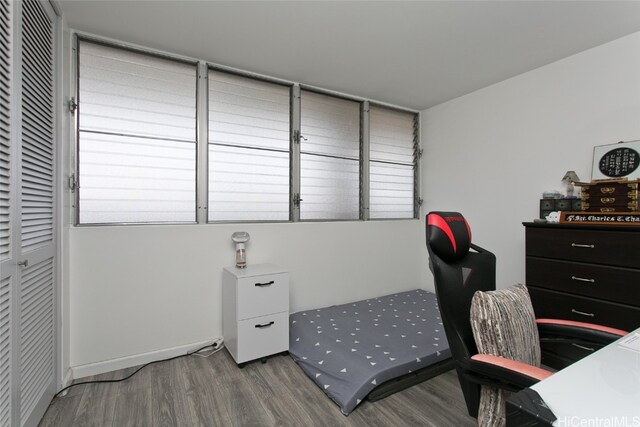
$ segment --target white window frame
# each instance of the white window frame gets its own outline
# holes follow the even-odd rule
[[[200,69],[199,62],[189,58],[184,58],[152,50],[111,41],[89,35],[75,33],[73,45],[75,50],[74,59],[74,95],[69,101],[69,109],[74,112],[74,146],[73,150],[74,156],[74,172],[69,178],[69,186],[74,192],[73,205],[74,219],[73,224],[80,227],[89,226],[151,225],[158,225],[167,224],[171,225],[192,224],[198,223],[199,214],[201,203],[198,189],[200,180],[199,161],[200,131],[201,122],[200,117]],[[196,107],[195,122],[195,146],[194,185],[195,197],[193,221],[157,221],[90,223],[80,223],[80,193],[79,188],[81,184],[80,179],[80,116],[77,101],[82,102],[79,95],[80,89],[79,80],[80,52],[79,45],[83,42],[92,43],[112,48],[155,57],[185,64],[193,65],[196,70],[195,81],[196,90],[194,94]]]
[[[79,224],[79,191],[77,191],[79,136],[79,118],[77,113],[73,121],[75,127],[72,131],[71,164],[73,169],[67,179],[69,190],[73,192],[72,223],[76,227],[97,226],[147,225],[172,225],[238,223],[277,223],[300,222],[371,221],[407,220],[418,219],[422,202],[420,195],[420,160],[422,153],[420,146],[420,112],[415,110],[317,87],[277,78],[201,60],[169,53],[73,30],[73,56],[72,71],[74,76],[72,85],[74,92],[67,101],[71,109],[78,94],[78,74],[79,60],[77,47],[79,40],[91,42],[186,63],[197,64],[196,106],[196,218],[196,222],[150,222],[91,224]],[[290,86],[290,186],[289,219],[280,221],[231,220],[219,221],[208,220],[208,96],[208,69],[231,73],[244,77]],[[353,101],[360,102],[360,140],[359,219],[318,219],[300,221],[300,198],[304,204],[304,195],[300,195],[300,97],[301,89]],[[414,218],[390,218],[370,219],[369,214],[369,110],[370,104],[416,115],[415,145],[416,149],[414,177]]]
[[[415,219],[419,219],[420,215],[420,207],[422,206],[423,200],[420,195],[420,169],[423,151],[421,147],[420,138],[421,116],[419,112],[401,108],[373,101],[367,101],[365,116],[366,114],[367,142],[366,146],[367,156],[366,164],[367,170],[367,194],[366,219],[373,221],[406,220]],[[369,218],[369,177],[370,177],[368,169],[370,165],[369,148],[370,147],[369,140],[370,135],[369,130],[369,107],[372,106],[393,110],[401,113],[405,113],[414,115],[414,122],[415,126],[414,133],[414,161],[413,165],[414,169],[413,180],[413,218]]]
[[[368,147],[368,138],[364,139],[363,113],[364,109],[364,105],[367,101],[363,99],[307,85],[298,85],[298,91],[297,101],[298,105],[297,111],[298,115],[297,122],[297,128],[294,129],[292,138],[297,148],[297,157],[296,168],[291,171],[298,177],[297,185],[294,189],[295,193],[292,198],[292,202],[295,213],[296,222],[349,222],[365,220],[365,208],[368,204],[368,198],[364,198],[364,188],[368,188],[368,175],[364,176],[363,147]],[[302,90],[340,99],[359,103],[360,114],[359,129],[359,180],[358,184],[359,190],[358,213],[358,218],[350,219],[341,218],[323,219],[306,219],[304,220],[300,218],[300,206],[304,201],[304,195],[301,191],[300,179],[301,165],[301,139],[305,137],[301,132],[301,92]]]
[[[293,119],[294,115],[292,101],[296,84],[290,82],[251,73],[243,72],[218,65],[209,63],[204,63],[205,72],[204,77],[206,84],[204,84],[205,100],[202,114],[204,122],[200,127],[206,129],[205,133],[201,139],[204,153],[200,153],[206,160],[201,166],[204,170],[204,181],[198,181],[204,184],[200,186],[205,189],[203,196],[205,216],[200,222],[213,224],[222,223],[282,223],[293,222],[292,195],[292,167],[294,155],[292,133]],[[209,220],[208,215],[209,173],[210,167],[208,158],[209,154],[208,128],[209,122],[209,83],[208,78],[210,70],[234,75],[245,78],[281,86],[288,87],[289,91],[289,101],[290,105],[289,112],[289,159],[290,163],[289,168],[289,217],[285,220]]]

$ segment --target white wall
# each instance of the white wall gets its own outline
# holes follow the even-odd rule
[[[270,262],[285,266],[291,273],[291,311],[296,311],[420,287],[432,289],[431,276],[428,272],[423,223],[415,221],[176,226],[86,227],[69,229],[69,275],[63,290],[69,299],[69,360],[76,373],[89,374],[143,361],[126,357],[164,351],[221,336],[221,268],[234,262],[230,234],[245,229],[253,236],[247,250],[249,263]],[[422,138],[424,149],[422,181],[425,210],[459,210],[467,216],[474,232],[474,241],[494,251],[498,258],[498,279],[502,286],[524,279],[524,230],[520,223],[537,217],[539,195],[543,190],[561,188],[560,179],[567,170],[576,170],[580,177],[589,180],[593,145],[640,138],[640,32],[427,110],[423,113]],[[119,365],[114,360],[125,358]]]
[[[80,227],[70,229],[70,362],[77,376],[100,372],[139,362],[145,358],[112,363],[116,359],[169,349],[221,337],[221,289],[222,267],[234,264],[234,248],[230,236],[235,231],[249,231],[251,239],[247,246],[248,263],[274,263],[289,269],[291,282],[291,311],[295,311],[351,301],[426,286],[428,270],[422,222],[415,220],[398,221],[216,225]]]
[[[520,223],[538,217],[539,199],[544,190],[564,189],[560,181],[567,170],[575,170],[582,180],[590,181],[593,146],[640,138],[640,33],[635,33],[429,109],[422,114],[422,142],[424,149],[422,180],[425,210],[453,210],[462,212],[470,223],[475,243],[495,252],[498,262],[498,288],[524,281],[524,228]],[[473,72],[473,64],[469,64],[469,73]]]

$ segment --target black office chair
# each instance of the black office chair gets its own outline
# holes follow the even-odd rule
[[[538,367],[492,355],[478,354],[470,320],[470,308],[475,291],[492,291],[496,289],[496,257],[490,252],[471,243],[471,230],[465,218],[458,212],[430,212],[426,219],[426,239],[441,316],[469,414],[477,419],[481,384],[510,391],[517,391],[534,384],[553,372]],[[536,319],[541,344],[550,343],[574,343],[599,349],[624,335],[625,331],[586,323],[551,319]],[[550,366],[559,369],[565,366]]]

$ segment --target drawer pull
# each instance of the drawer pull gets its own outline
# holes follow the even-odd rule
[[[587,248],[595,248],[595,245],[591,244],[582,244],[572,243],[571,245],[572,247]]]
[[[272,321],[271,322],[264,324],[259,324],[255,325],[255,328],[265,328],[269,327],[275,323],[276,322]]]
[[[595,350],[596,349],[584,346],[574,343],[571,344],[576,347],[587,351],[594,352]]]
[[[255,283],[255,286],[258,287],[266,287],[271,285],[274,284],[274,281],[269,281],[271,282],[261,283]]]
[[[571,312],[577,314],[590,317],[594,317],[596,316],[592,313],[588,313],[580,311],[573,309],[571,309]]]
[[[595,279],[579,278],[581,277],[572,276],[571,278],[572,280],[586,282],[595,283]]]
[[[615,191],[615,187],[601,187],[600,190],[602,194],[613,194]]]

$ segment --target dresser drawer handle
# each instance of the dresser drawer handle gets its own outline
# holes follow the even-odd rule
[[[594,317],[596,316],[592,313],[588,313],[580,311],[573,309],[571,309],[571,312],[577,314],[590,317]]]
[[[595,279],[579,278],[581,277],[572,276],[571,278],[572,280],[586,282],[595,283]]]
[[[259,324],[255,325],[255,328],[265,328],[269,327],[275,323],[276,322],[272,321],[271,322],[264,324]]]
[[[595,245],[593,244],[582,244],[572,243],[571,245],[572,247],[587,248],[595,248]]]
[[[600,190],[602,194],[613,194],[615,191],[615,187],[601,187]]]
[[[274,281],[268,281],[270,282],[262,283],[255,283],[255,286],[258,287],[266,287],[271,285],[275,283]]]
[[[596,349],[584,346],[574,343],[571,344],[576,347],[587,351],[594,352],[595,350]]]

